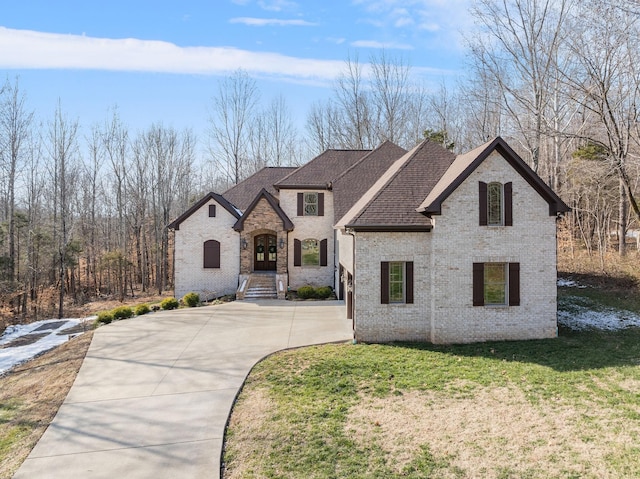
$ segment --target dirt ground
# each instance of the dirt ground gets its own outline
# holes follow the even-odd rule
[[[65,398],[75,379],[92,339],[93,330],[78,336],[58,347],[22,365],[18,366],[0,378],[0,479],[7,479],[12,477],[51,422]]]

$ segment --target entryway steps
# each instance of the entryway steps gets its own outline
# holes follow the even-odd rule
[[[248,283],[247,290],[244,296],[244,299],[277,299],[276,278],[275,274],[265,273],[255,273],[250,276]]]

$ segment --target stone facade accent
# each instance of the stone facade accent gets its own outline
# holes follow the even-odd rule
[[[254,237],[261,234],[269,234],[276,235],[277,253],[276,270],[278,274],[283,275],[287,274],[287,239],[288,233],[284,230],[282,220],[274,210],[266,199],[262,198],[246,218],[244,222],[244,227],[240,234],[240,272],[244,275],[248,275],[254,271]],[[284,247],[280,248],[281,241]]]
[[[334,215],[333,192],[325,190],[317,190],[324,193],[324,216],[297,216],[297,194],[303,192],[309,192],[313,190],[304,190],[282,189],[280,193],[280,206],[292,220],[295,226],[294,230],[289,234],[288,243],[288,249],[291,253],[288,259],[289,285],[294,291],[301,286],[307,285],[320,286],[329,286],[334,287],[334,271],[336,270],[334,254],[334,233],[333,229]],[[306,239],[315,239],[319,240],[327,239],[327,266],[294,266],[293,252],[294,248],[294,238],[302,241]]]
[[[203,300],[209,300],[222,295],[234,294],[238,284],[239,262],[238,258],[239,234],[232,229],[237,219],[224,208],[212,199],[187,218],[175,232],[175,297],[180,298],[189,292],[197,292]],[[220,242],[220,268],[203,268],[204,244],[206,240],[216,240]],[[208,217],[209,205],[216,205],[216,217]]]
[[[355,315],[355,338],[369,343],[400,340],[427,341],[435,343],[459,343],[496,340],[551,338],[557,336],[556,277],[556,217],[549,215],[548,205],[532,187],[497,152],[493,152],[443,203],[441,216],[434,216],[435,224],[431,233],[356,233]],[[520,306],[472,306],[472,270],[474,262],[520,262]],[[478,186],[479,182],[513,182],[513,226],[478,226]],[[380,265],[381,261],[414,261],[414,290],[415,301],[413,305],[380,304]]]

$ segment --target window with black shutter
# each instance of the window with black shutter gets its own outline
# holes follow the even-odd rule
[[[413,262],[381,262],[381,304],[412,304],[414,301],[414,266]]]

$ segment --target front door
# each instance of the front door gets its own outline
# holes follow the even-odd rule
[[[277,251],[277,237],[274,235],[264,234],[255,236],[254,241],[254,270],[259,271],[276,271]]]

